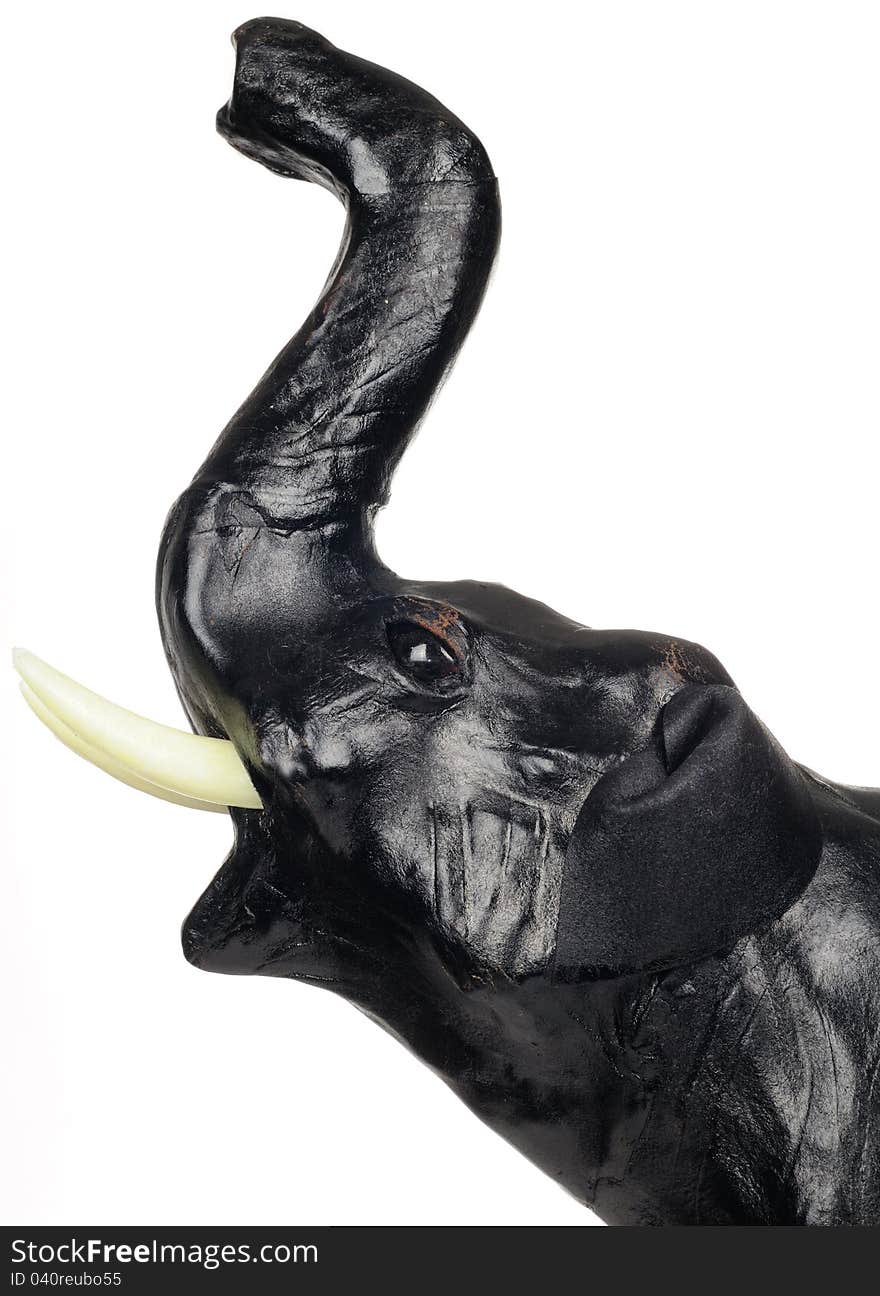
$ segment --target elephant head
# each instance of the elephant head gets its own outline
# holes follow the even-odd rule
[[[663,634],[589,629],[505,588],[476,581],[429,583],[398,576],[380,562],[372,529],[395,466],[455,358],[480,305],[500,237],[498,188],[487,154],[474,134],[438,101],[409,81],[343,52],[298,23],[261,18],[238,29],[234,91],[217,127],[233,146],[280,175],[319,182],[341,198],[348,216],[343,244],[320,301],[225,429],[167,520],[158,565],[158,610],[167,657],[195,735],[164,731],[104,704],[30,657],[20,659],[33,704],[64,739],[111,772],[161,795],[210,808],[232,806],[235,847],[183,926],[185,957],[202,969],[298,978],[335,989],[385,1025],[441,1072],[483,1116],[577,1192],[583,1163],[601,1161],[602,1121],[594,1121],[576,1153],[559,1150],[560,1092],[589,1091],[580,1104],[620,1111],[606,1062],[579,1069],[561,1023],[589,1018],[668,974],[723,956],[739,941],[781,919],[811,882],[823,839],[807,778],[752,714],[723,667],[704,648]],[[283,284],[285,259],[266,249],[263,265]]]

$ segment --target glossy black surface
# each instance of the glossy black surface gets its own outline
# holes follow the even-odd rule
[[[186,957],[208,970],[299,978],[340,992],[412,1048],[491,1126],[610,1223],[859,1223],[880,1221],[878,1035],[880,984],[880,793],[833,788],[794,765],[757,720],[715,658],[700,647],[663,634],[585,629],[504,588],[467,581],[439,586],[398,578],[373,550],[372,523],[395,465],[456,353],[479,306],[500,234],[497,186],[483,146],[445,107],[409,82],[342,52],[299,24],[264,18],[239,29],[234,94],[217,121],[230,143],[275,171],[328,185],[344,201],[349,219],[341,252],[321,301],[233,419],[169,517],[159,562],[158,605],[169,661],[195,729],[234,740],[265,803],[264,813],[235,810],[236,847],[184,925]]]

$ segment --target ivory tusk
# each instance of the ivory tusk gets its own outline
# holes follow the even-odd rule
[[[262,803],[233,744],[228,740],[187,733],[149,720],[119,707],[70,679],[30,653],[17,649],[13,656],[15,666],[41,710],[36,709],[26,693],[26,700],[61,741],[112,775],[149,792],[185,804],[205,808],[235,806],[260,810]]]
[[[141,778],[126,767],[84,740],[49,710],[25,682],[21,680],[20,691],[30,709],[64,746],[119,781],[133,788],[163,800],[191,808],[226,813],[227,806],[185,797]]]

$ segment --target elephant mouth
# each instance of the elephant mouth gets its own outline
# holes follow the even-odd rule
[[[336,983],[340,978],[328,973],[329,957],[334,938],[322,929],[315,929],[302,915],[302,906],[264,877],[251,878],[242,892],[226,877],[227,863],[210,885],[184,923],[181,935],[183,953],[189,963],[200,970],[235,975],[265,975],[287,977],[324,984]]]
[[[383,914],[369,909],[346,881],[342,869],[327,857],[320,841],[292,809],[281,824],[273,815],[237,810],[232,813],[237,838],[233,850],[184,921],[180,938],[186,960],[200,970],[235,975],[264,975],[298,980],[348,993],[371,981],[385,964],[393,944]]]

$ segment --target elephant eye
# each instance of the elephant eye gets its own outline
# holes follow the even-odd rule
[[[399,622],[388,626],[387,630],[389,642],[397,662],[405,672],[420,682],[431,684],[448,681],[461,676],[463,665],[454,648],[436,635],[414,622]]]

